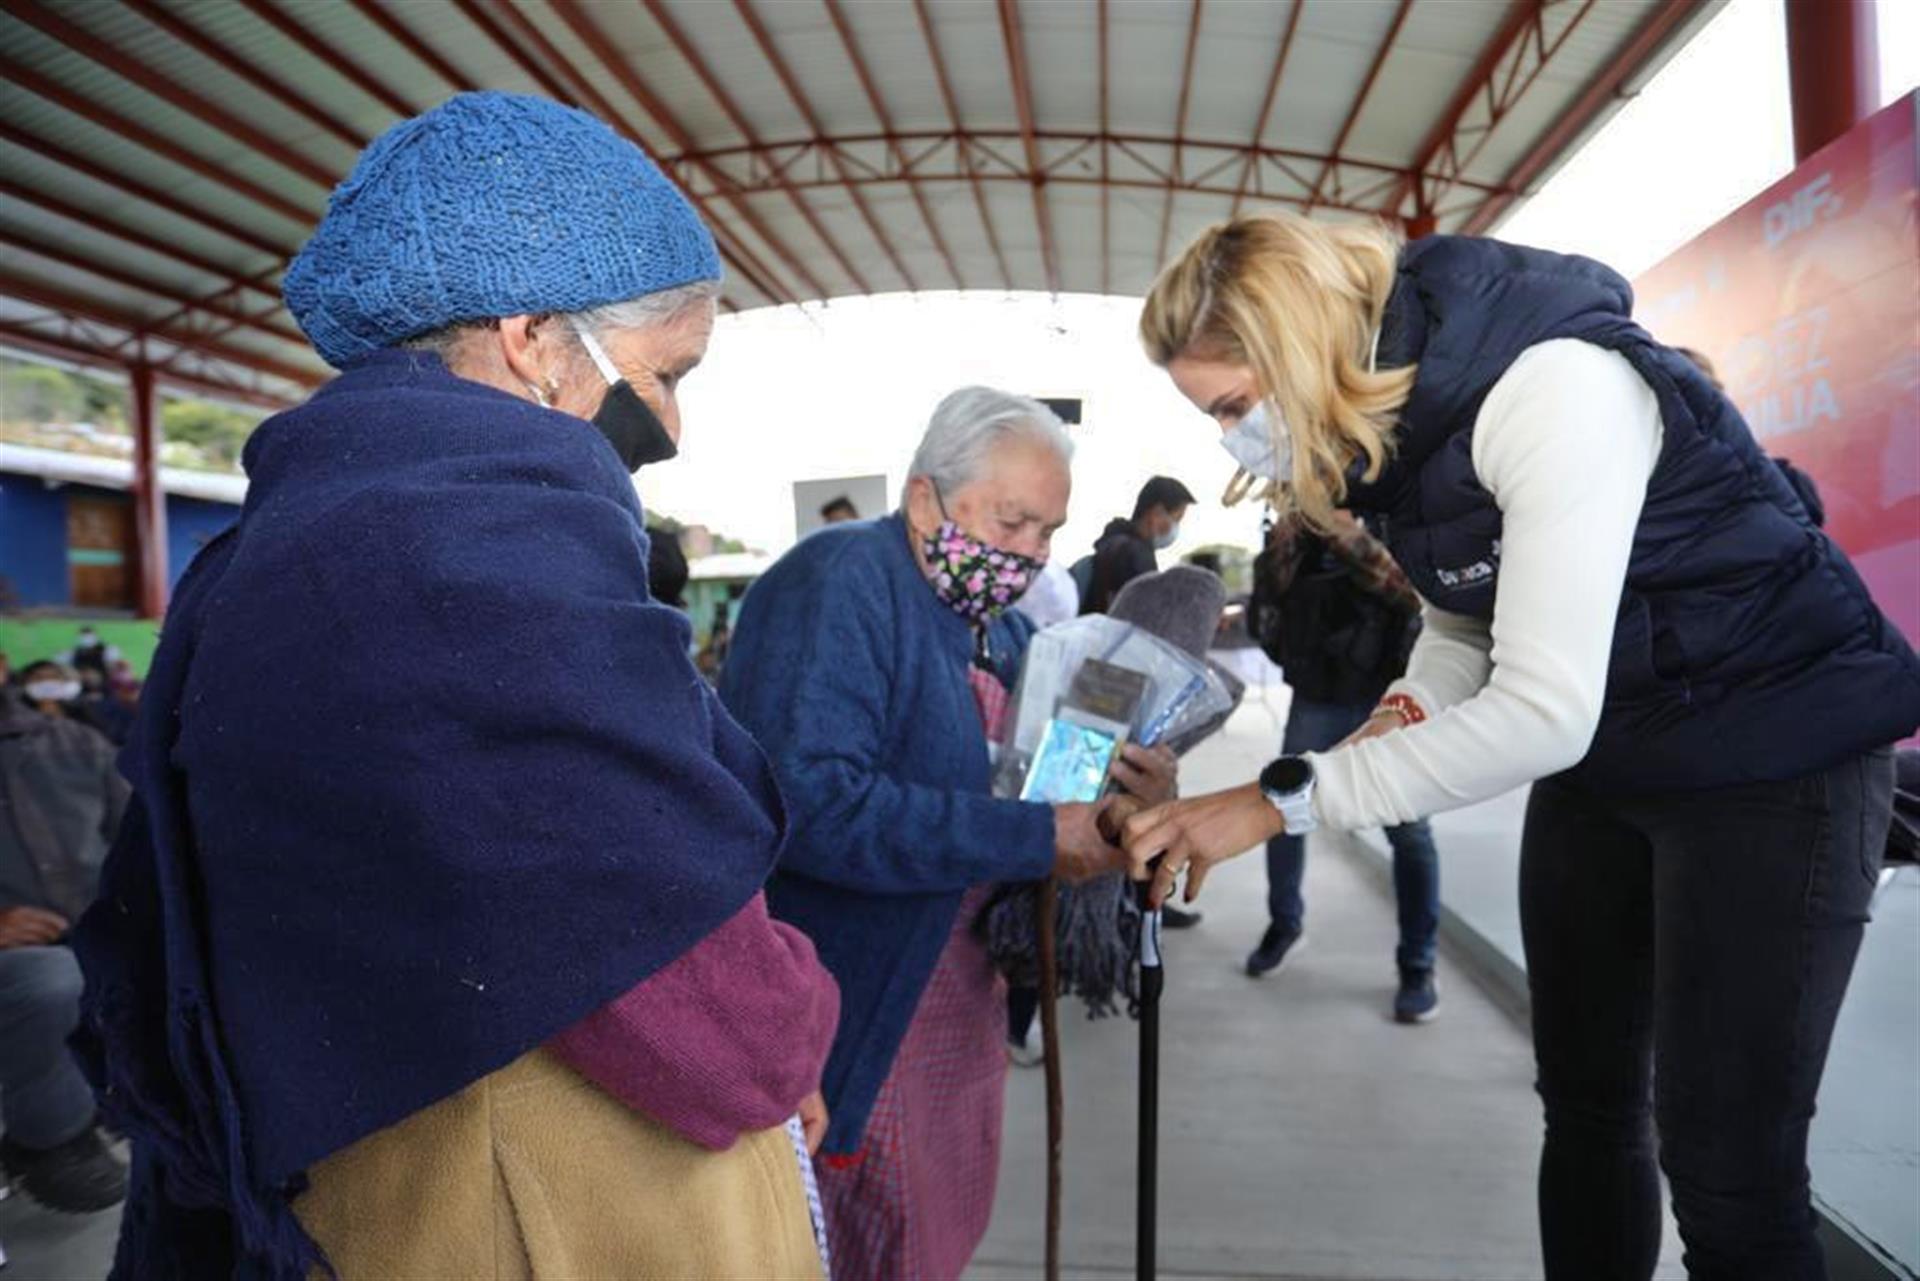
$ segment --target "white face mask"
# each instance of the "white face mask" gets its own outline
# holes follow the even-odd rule
[[[1291,477],[1291,438],[1283,417],[1278,417],[1278,432],[1274,431],[1270,423],[1267,401],[1257,404],[1221,437],[1222,446],[1247,473],[1266,481],[1284,481]]]
[[[29,698],[37,702],[50,701],[64,703],[73,701],[80,696],[81,686],[78,681],[66,680],[41,680],[25,684],[24,691]]]
[[[1163,551],[1171,547],[1178,540],[1180,531],[1180,522],[1175,522],[1166,532],[1153,539],[1153,545],[1156,550]]]

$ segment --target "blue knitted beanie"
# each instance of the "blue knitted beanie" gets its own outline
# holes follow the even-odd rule
[[[586,309],[722,276],[713,238],[687,199],[641,150],[591,115],[538,97],[480,91],[464,94],[390,128],[364,152],[350,175],[332,194],[325,217],[285,272],[285,304],[322,357],[335,367],[457,321]]]

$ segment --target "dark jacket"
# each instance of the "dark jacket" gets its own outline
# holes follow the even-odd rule
[[[1117,518],[1110,522],[1096,542],[1090,585],[1081,606],[1081,614],[1105,614],[1122,587],[1137,578],[1157,571],[1157,555],[1151,542],[1140,535],[1133,521]]]
[[[44,716],[11,692],[0,688],[0,909],[24,905],[49,910],[76,922],[95,895],[100,869],[125,809],[129,789],[114,767],[115,749],[100,733],[73,720]]]
[[[901,517],[827,527],[803,540],[755,583],[745,599],[721,689],[724,702],[767,750],[788,802],[793,831],[767,892],[773,914],[805,930],[842,989],[841,1024],[825,1073],[824,1094],[833,1117],[825,1150],[842,1154],[858,1150],[872,1105],[952,928],[962,896],[972,885],[1043,878],[1052,866],[1054,842],[1050,807],[991,797],[988,750],[967,673],[975,651],[974,631],[937,598],[912,556]],[[1010,613],[987,632],[1002,679],[1010,686],[1033,625]]]
[[[1920,722],[1920,659],[1878,610],[1844,553],[1822,532],[1781,470],[1760,450],[1736,407],[1685,356],[1656,342],[1631,319],[1632,293],[1623,278],[1596,262],[1477,239],[1433,236],[1405,248],[1378,347],[1382,368],[1418,363],[1418,373],[1397,434],[1397,452],[1376,482],[1352,484],[1347,505],[1384,523],[1388,545],[1421,594],[1441,609],[1491,618],[1500,561],[1501,512],[1472,469],[1474,420],[1488,391],[1527,347],[1569,337],[1621,353],[1656,394],[1664,431],[1621,591],[1602,715],[1591,750],[1571,776],[1591,789],[1670,790],[1796,778],[1910,734]],[[1583,590],[1612,592],[1615,584],[1586,584]]]
[[[1350,706],[1373,703],[1402,674],[1419,629],[1419,600],[1379,543],[1361,530],[1341,539],[1328,538],[1284,520],[1276,526],[1254,565],[1248,624],[1265,654],[1283,669],[1285,681],[1297,696],[1315,702]]]
[[[309,1165],[503,1067],[641,982],[734,915],[760,887],[782,839],[779,796],[764,760],[691,669],[685,618],[648,600],[646,542],[630,476],[592,424],[457,377],[426,353],[380,352],[357,363],[301,406],[263,423],[245,448],[251,484],[239,523],[197,556],[172,601],[124,766],[138,793],[74,943],[87,978],[78,1047],[110,1117],[132,1136],[135,1161],[118,1268],[128,1275],[305,1277],[314,1255],[289,1206]]]

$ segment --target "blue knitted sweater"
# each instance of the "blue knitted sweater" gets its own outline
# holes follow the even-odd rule
[[[870,1110],[949,934],[963,894],[972,885],[1043,878],[1054,859],[1051,808],[989,796],[989,759],[967,674],[975,648],[972,628],[938,600],[913,558],[902,519],[895,517],[828,528],[805,539],[758,581],[746,598],[722,683],[722,701],[767,751],[787,802],[791,836],[767,891],[772,912],[806,932],[842,989],[842,1016],[823,1084],[833,1121],[824,1150],[842,1155],[858,1149]],[[1022,617],[1010,614],[987,631],[996,667],[1010,685],[1032,629]]]

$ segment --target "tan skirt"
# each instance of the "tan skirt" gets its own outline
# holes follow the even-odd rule
[[[296,1213],[344,1281],[392,1281],[399,1278],[497,1279],[796,1278],[814,1281],[822,1274],[793,1140],[783,1127],[744,1136],[727,1152],[712,1153],[624,1106],[544,1050],[537,1050],[434,1105],[327,1158],[309,1171],[311,1187],[295,1204]]]

